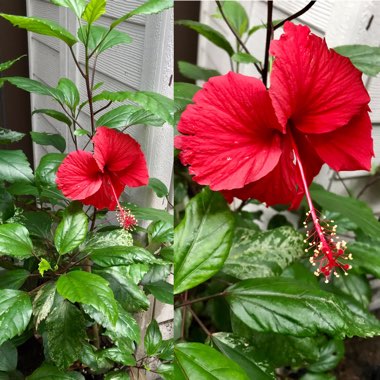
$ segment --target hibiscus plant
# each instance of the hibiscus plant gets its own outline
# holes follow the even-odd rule
[[[79,27],[76,36],[51,20],[5,14],[0,15],[15,26],[57,39],[57,43],[64,42],[86,87],[86,95],[82,98],[75,83],[67,78],[58,78],[56,88],[30,78],[1,76],[1,84],[8,83],[28,92],[49,97],[58,105],[53,109],[35,109],[32,113],[41,113],[60,122],[62,134],[30,132],[35,144],[51,146],[59,152],[44,154],[33,172],[22,150],[0,149],[0,180],[1,184],[0,235],[0,378],[5,379],[135,379],[142,373],[151,372],[157,378],[170,378],[173,339],[164,339],[153,313],[156,302],[172,304],[172,286],[169,281],[172,258],[173,221],[169,211],[129,204],[123,194],[125,187],[144,187],[163,198],[169,196],[166,186],[158,179],[150,178],[144,154],[140,146],[128,132],[131,125],[160,126],[173,123],[174,105],[171,100],[157,93],[140,91],[110,92],[101,90],[102,84],[95,81],[96,62],[99,55],[119,44],[133,43],[130,36],[118,30],[118,25],[137,15],[155,14],[172,7],[172,0],[150,0],[120,17],[107,27],[100,25],[98,19],[106,12],[107,0],[50,0],[57,6],[65,7],[75,14]],[[0,144],[9,144],[23,138],[23,134],[1,127]],[[85,56],[84,65],[80,65],[72,47],[80,43]],[[68,129],[74,151],[67,152],[64,136]],[[84,125],[79,116],[85,108],[90,116],[90,125]],[[17,60],[0,64],[0,70],[5,71]],[[128,101],[126,105],[116,104]]]
[[[262,25],[251,25],[244,7],[237,1],[216,1],[218,21],[226,24],[234,36],[232,41],[208,25],[189,20],[179,20],[179,24],[194,30],[224,51],[230,58],[231,72],[219,73],[211,68],[202,68],[186,62],[179,62],[180,72],[187,78],[205,83],[175,83],[178,135],[175,140],[176,152],[174,274],[176,341],[174,366],[179,379],[272,379],[276,378],[335,379],[334,370],[345,356],[345,338],[380,336],[380,321],[368,310],[372,295],[369,277],[380,277],[380,225],[369,206],[349,190],[349,196],[335,194],[312,182],[325,163],[334,171],[370,170],[373,153],[372,129],[368,104],[370,99],[362,80],[362,73],[375,76],[378,72],[379,48],[360,45],[329,48],[324,40],[311,32],[308,26],[295,24],[293,20],[314,5],[314,0],[298,13],[283,20],[272,20],[273,2],[268,0],[267,22]],[[262,60],[251,54],[245,43],[262,29],[266,32],[265,55]],[[239,73],[241,65],[255,66],[256,76],[247,76]],[[282,27],[284,32],[279,39],[273,39],[273,32]],[[363,189],[367,189],[375,181],[371,180]]]

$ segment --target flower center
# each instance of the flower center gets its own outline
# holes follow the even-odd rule
[[[137,221],[135,217],[129,209],[122,207],[117,196],[111,180],[109,180],[109,184],[112,191],[115,199],[117,203],[118,210],[117,211],[117,220],[118,220],[121,227],[127,231],[135,230],[134,229],[137,224]]]
[[[319,265],[318,269],[313,273],[318,277],[322,273],[325,277],[325,282],[328,283],[332,275],[339,277],[337,269],[341,269],[347,276],[347,270],[351,269],[351,266],[343,261],[348,260],[352,260],[352,254],[345,254],[346,248],[346,243],[343,239],[342,242],[336,235],[337,225],[333,225],[334,221],[329,221],[321,218],[318,212],[313,205],[301,159],[299,155],[297,146],[291,133],[289,133],[291,140],[296,165],[299,171],[310,212],[305,213],[307,217],[303,224],[307,230],[311,221],[312,227],[306,234],[307,238],[303,241],[308,244],[308,248],[304,249],[306,253],[313,249],[313,256],[309,258],[313,266]]]

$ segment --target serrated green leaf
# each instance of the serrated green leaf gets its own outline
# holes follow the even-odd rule
[[[281,274],[282,270],[294,261],[304,255],[303,242],[304,237],[292,227],[281,227],[262,233],[258,233],[249,229],[241,228],[236,228],[234,239],[229,256],[224,265],[223,272],[241,280],[251,278],[276,276]]]
[[[175,238],[174,251],[176,252],[174,260],[175,276],[174,289],[175,294],[180,293],[197,285],[205,281],[211,277],[221,269],[228,255],[232,243],[234,226],[234,218],[222,195],[206,188],[191,200],[186,208],[185,215],[182,221],[175,229]]]
[[[130,105],[122,105],[124,106],[117,107],[101,116],[98,120],[96,124],[98,126],[106,126],[110,128],[121,130],[129,126],[140,124],[144,125],[161,126],[164,124],[164,120],[158,118],[150,112],[145,110],[141,107]]]
[[[309,366],[308,369],[313,372],[319,372],[317,373],[326,372],[332,370],[337,366],[342,359],[344,355],[345,351],[344,342],[341,340],[334,339],[329,341],[324,345],[320,349],[319,357],[318,361]]]
[[[33,246],[31,239],[30,241],[28,230],[24,226],[15,223],[11,223],[7,224],[0,225],[0,254],[22,259],[32,256]]]
[[[15,209],[14,200],[11,194],[4,189],[5,188],[0,188],[0,223],[4,223],[15,214]]]
[[[57,153],[48,153],[42,157],[38,166],[35,172],[35,177],[37,186],[41,188],[48,187],[56,188],[56,173],[63,160],[66,156],[65,154]]]
[[[13,269],[11,270],[0,270],[0,289],[12,289],[16,290],[20,288],[24,283],[28,277],[30,273],[27,270],[23,269]]]
[[[376,76],[380,71],[380,48],[371,46],[363,45],[344,45],[333,48],[335,51],[341,55],[349,58],[354,66],[365,74],[371,76]]]
[[[348,250],[353,256],[353,263],[352,261],[354,267],[359,267],[365,271],[365,273],[369,273],[373,275],[378,278],[380,278],[380,249],[379,242],[375,241],[366,243],[364,242],[355,242],[349,245]]]
[[[31,374],[33,375],[28,376],[26,380],[53,380],[51,379],[58,380],[85,380],[82,374],[78,372],[68,371],[61,371],[57,368],[51,364],[45,363]]]
[[[258,63],[260,62],[258,59],[251,55],[246,53],[238,52],[240,53],[236,53],[230,58],[234,61],[240,63],[247,64],[254,63]]]
[[[49,36],[57,38],[65,42],[70,47],[74,45],[78,40],[69,32],[58,24],[51,20],[33,17],[27,17],[23,16],[11,15],[0,13],[0,16],[9,21],[15,26],[35,33]]]
[[[74,135],[77,136],[91,135],[90,134],[90,132],[86,130],[79,128],[78,128],[74,131]]]
[[[43,257],[39,263],[38,268],[39,274],[40,272],[41,277],[44,277],[44,273],[47,271],[52,270],[50,263],[45,259]]]
[[[221,75],[217,70],[204,68],[184,61],[178,61],[178,67],[181,74],[187,78],[194,80],[198,80],[207,81],[212,77]]]
[[[124,266],[138,263],[149,264],[158,263],[162,262],[158,259],[157,259],[148,251],[143,248],[135,246],[130,247],[126,246],[105,246],[107,247],[95,248],[85,248],[85,250],[91,252],[91,258],[94,263],[99,266],[103,267]]]
[[[327,191],[321,186],[314,183],[310,188],[310,192],[313,200],[321,206],[325,210],[337,212],[351,220],[354,223],[366,234],[370,236],[376,237],[380,236],[380,224],[374,215],[372,211],[365,202],[356,199],[335,194]]]
[[[231,45],[228,41],[220,32],[205,24],[196,21],[190,20],[182,20],[175,23],[182,25],[191,29],[195,31],[206,38],[214,44],[227,52],[230,57],[234,54],[234,50]]]
[[[134,312],[148,309],[150,304],[149,300],[143,291],[134,283],[133,279],[128,272],[128,268],[120,266],[119,267],[111,267],[97,271],[97,273],[108,281],[117,301],[121,304],[124,309],[129,312]]]
[[[157,221],[150,224],[147,231],[148,231],[148,238],[150,243],[171,243],[173,242],[174,234],[173,227],[171,224],[161,221]]]
[[[129,100],[140,105],[144,110],[150,112],[154,115],[166,121],[172,126],[174,121],[173,116],[175,111],[174,104],[173,100],[166,97],[157,93],[145,91],[127,92],[111,92],[105,91],[93,97],[93,102],[104,100],[116,102],[123,102]]]
[[[252,347],[248,341],[241,337],[230,333],[219,332],[219,333],[212,334],[211,339],[212,345],[228,358],[232,360],[242,368],[250,379],[263,380],[276,379],[273,371],[268,370],[268,365],[264,366],[262,362],[256,359],[255,352],[256,350]]]
[[[100,18],[106,11],[106,0],[90,0],[85,9],[82,15],[82,18],[90,24],[91,24]]]
[[[0,347],[0,371],[9,372],[15,370],[17,366],[18,354],[16,347],[10,342],[4,342]]]
[[[198,86],[193,84],[188,83],[176,82],[174,84],[174,94],[175,104],[178,111],[184,110],[187,105],[192,103],[192,100],[196,92],[200,90],[202,88]]]
[[[37,109],[32,112],[32,115],[41,113],[53,118],[56,120],[57,120],[64,123],[70,127],[72,123],[70,119],[64,114],[61,112],[57,111],[53,109]]]
[[[340,338],[347,336],[373,336],[380,333],[380,322],[375,323],[368,312],[364,318],[365,312],[361,310],[356,312],[349,310],[341,300],[333,294],[302,284],[295,280],[282,278],[259,278],[242,281],[228,288],[226,298],[231,307],[231,313],[253,330],[265,332],[273,332],[303,337],[308,336],[313,336],[319,333],[323,333]]]
[[[33,177],[33,173],[27,158],[24,153],[20,150],[0,150],[0,180],[6,181],[11,183],[18,182],[32,182]]]
[[[47,347],[50,357],[56,366],[62,370],[67,368],[75,362],[79,357],[85,342],[86,336],[86,322],[81,312],[73,305],[69,302],[61,299],[61,301],[50,313],[46,320],[45,325],[47,337]]]
[[[57,282],[57,292],[63,297],[73,303],[77,302],[85,305],[89,305],[105,315],[110,320],[112,324],[116,324],[118,317],[118,308],[112,291],[109,286],[108,282],[101,277],[95,274],[81,271],[72,271],[60,277]]]
[[[156,320],[154,318],[149,325],[146,331],[144,339],[144,345],[147,355],[152,356],[154,356],[159,350],[162,343],[162,335],[158,324]]]
[[[147,186],[153,190],[156,194],[158,197],[162,198],[168,195],[169,192],[168,189],[164,183],[160,180],[156,178],[151,178],[149,179],[149,183]]]
[[[4,289],[0,291],[0,346],[5,342],[13,337],[21,335],[24,332],[28,325],[32,314],[32,306],[29,295],[27,293],[16,290]]]
[[[17,182],[15,183],[10,185],[7,189],[8,192],[13,195],[31,195],[37,197],[39,194],[38,190],[35,186],[28,183],[21,182]]]
[[[39,324],[47,318],[51,311],[54,304],[54,300],[56,295],[56,283],[52,282],[48,282],[38,291],[33,301],[33,313],[35,320],[36,329],[38,329]]]
[[[58,83],[57,89],[63,94],[63,98],[65,103],[71,110],[75,110],[78,105],[80,101],[80,96],[79,91],[76,86],[74,82],[67,78],[61,78]]]
[[[50,239],[52,235],[51,226],[52,228],[52,220],[51,216],[47,213],[40,211],[29,211],[23,213],[24,219],[23,224],[28,230],[30,235],[36,237],[44,239]]]
[[[173,299],[173,285],[168,283],[168,282],[161,280],[159,281],[147,284],[144,287],[144,289],[147,289],[155,298],[161,302],[168,304],[173,304],[174,300]]]
[[[120,349],[119,347],[112,347],[102,351],[102,356],[106,358],[110,359],[115,362],[123,364],[125,366],[135,366],[136,364],[136,360],[132,354],[132,352],[127,352],[123,349]]]
[[[56,230],[54,238],[54,242],[58,252],[61,255],[65,254],[71,251],[80,245],[85,239],[87,234],[88,228],[88,220],[87,216],[82,209],[75,204],[71,204],[64,212],[62,220],[59,224]]]
[[[249,19],[246,11],[244,7],[237,1],[230,0],[228,1],[224,1],[222,7],[223,12],[225,16],[229,22],[232,27],[240,37],[248,30],[249,26]]]
[[[59,134],[54,134],[43,132],[30,132],[30,134],[34,143],[41,145],[49,146],[53,146],[54,147],[62,153],[65,151],[66,147],[66,142],[64,138]]]
[[[22,133],[8,129],[2,128],[0,128],[0,144],[8,144],[19,141],[26,135],[23,133]]]
[[[21,59],[27,56],[25,55],[23,55],[13,60],[11,60],[4,62],[0,64],[0,72],[4,71],[8,69],[14,65],[17,62]]]
[[[229,359],[216,350],[203,344],[197,343],[178,343],[174,350],[175,355],[174,368],[174,372],[177,380],[190,380],[194,379],[211,380],[232,380],[249,380],[249,378],[241,367],[233,361]]]
[[[81,17],[86,6],[86,1],[84,0],[50,0],[53,4],[69,8],[73,11],[78,18],[80,18]]]
[[[135,15],[142,15],[155,14],[161,12],[166,9],[173,7],[174,3],[173,0],[147,0],[146,2],[135,9],[115,21],[111,25],[111,29],[115,28],[116,26],[130,18]]]
[[[149,208],[141,207],[137,205],[129,203],[123,203],[123,207],[124,206],[131,211],[138,221],[139,220],[144,220],[157,221],[161,220],[167,223],[174,224],[174,217],[168,212],[164,210],[161,210],[153,208]]]

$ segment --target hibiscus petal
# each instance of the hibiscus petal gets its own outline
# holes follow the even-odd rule
[[[209,185],[214,190],[224,190],[240,188],[251,182],[263,177],[275,167],[281,154],[280,139],[282,128],[278,123],[267,91],[262,83],[258,79],[230,72],[226,75],[212,78],[204,86],[194,97],[195,105],[189,105],[183,114],[178,126],[178,131],[184,135],[175,138],[175,146],[181,150],[180,159],[184,165],[190,165],[189,172],[194,175],[194,180],[200,184]]]
[[[102,182],[102,174],[98,166],[91,153],[83,151],[75,151],[71,153],[64,159],[57,172],[56,182],[58,187],[67,198],[74,200],[81,200],[95,194],[101,186]]]
[[[361,169],[366,170],[371,170],[371,159],[374,155],[373,146],[373,141],[371,135],[372,125],[367,111],[363,111],[360,115],[354,118],[345,126],[335,131],[321,135],[311,134],[306,136],[315,149],[320,158],[325,162],[333,169],[337,171],[346,170],[357,170]]]
[[[98,209],[107,209],[111,211],[115,210],[117,204],[117,200],[119,198],[125,187],[117,178],[104,176],[102,181],[102,185],[96,193],[81,201],[86,205],[92,205]],[[114,191],[115,191],[117,198],[115,198]],[[113,190],[111,184],[112,182]]]
[[[270,49],[270,53],[275,56],[271,78],[270,94],[275,111],[282,126],[285,127],[289,119],[301,131],[305,133],[322,133],[332,131],[347,124],[353,117],[361,112],[369,102],[370,98],[361,80],[361,72],[354,67],[349,59],[338,54],[333,50],[329,50],[324,40],[317,36],[310,33],[310,29],[306,26],[297,25],[287,22],[284,27],[285,33],[281,36],[280,40],[272,41]]]
[[[290,138],[285,138],[283,144],[283,152],[277,165],[270,173],[257,181],[251,183],[240,189],[222,192],[226,199],[230,201],[235,197],[244,200],[253,198],[265,203],[269,206],[277,204],[282,204],[289,205],[293,208],[298,208],[304,194],[304,189],[299,170],[295,163],[293,150]],[[299,147],[298,152],[303,165],[307,182],[309,186],[313,179],[319,172],[323,163],[316,154],[313,148],[304,138],[301,134],[294,135],[294,139]]]
[[[109,174],[117,172],[122,182],[130,187],[143,186],[147,184],[149,180],[148,172],[145,157],[139,144],[130,136],[106,127],[98,127],[93,139],[94,145],[94,157],[100,167]]]

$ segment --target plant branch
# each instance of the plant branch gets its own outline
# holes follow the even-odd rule
[[[83,78],[87,77],[86,76],[79,63],[71,46],[69,48],[74,61],[77,67]]]
[[[350,197],[353,197],[353,194],[352,193],[345,183],[343,178],[342,178],[338,172],[336,172],[336,174],[339,180],[345,189],[347,193]]]
[[[222,292],[208,296],[202,297],[195,299],[187,301],[179,305],[176,305],[175,308],[185,307],[186,306],[196,303],[201,302],[215,298],[219,297],[223,297],[227,295],[228,293],[225,291]]]
[[[306,6],[296,13],[283,20],[274,26],[273,30],[276,30],[283,26],[287,21],[290,21],[300,16],[308,11],[316,2],[316,0],[312,0],[314,1],[310,1]]]
[[[108,108],[113,102],[111,101],[109,101],[105,106],[101,108],[94,112],[94,116],[95,115]]]
[[[211,336],[212,335],[211,333],[204,324],[194,311],[188,305],[188,310],[189,310],[193,317],[207,336]]]
[[[268,0],[267,3],[267,19],[266,40],[266,45],[265,50],[264,65],[262,75],[263,82],[266,87],[267,85],[267,81],[269,66],[269,53],[270,43],[272,39],[273,35],[272,14],[273,16],[273,2],[272,0]]]
[[[380,180],[380,176],[376,176],[376,177],[372,179],[373,180],[367,182],[367,183],[360,191],[356,197],[358,199],[363,195],[365,191]]]
[[[228,27],[234,35],[236,39],[242,48],[247,54],[251,55],[250,51],[249,51],[244,42],[243,42],[238,34],[230,23],[225,15],[221,4],[219,0],[215,0],[222,17],[226,23]],[[261,69],[257,63],[254,63],[255,68],[256,68],[260,75],[264,74],[263,73]]]

